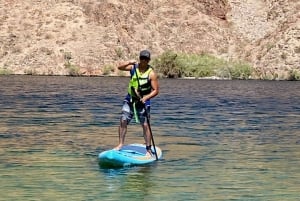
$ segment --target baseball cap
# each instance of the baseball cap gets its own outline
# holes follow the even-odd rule
[[[140,53],[140,57],[145,57],[149,59],[150,59],[151,55],[149,51],[147,50],[142,50]]]

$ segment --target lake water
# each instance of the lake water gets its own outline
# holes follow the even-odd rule
[[[128,78],[94,77],[45,77],[23,76],[1,76],[0,85],[0,200],[73,200],[117,200],[171,201],[194,200],[229,200],[294,201],[300,198],[300,82],[274,81],[228,81],[160,79],[161,94],[152,101],[151,125],[156,145],[163,149],[164,159],[147,167],[131,167],[120,169],[103,169],[99,167],[97,156],[100,152],[113,147],[118,144],[117,134],[121,104],[126,92]],[[133,123],[129,126],[126,143],[144,143],[140,126]]]

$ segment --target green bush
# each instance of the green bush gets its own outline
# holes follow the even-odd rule
[[[70,63],[65,63],[64,67],[65,65],[65,68],[69,69],[68,70],[68,74],[71,76],[80,76],[80,68],[78,66],[74,65],[73,65]]]
[[[222,59],[213,56],[208,54],[196,54],[176,53],[172,51],[167,51],[152,61],[152,64],[155,68],[159,75],[170,78],[193,77],[199,78],[200,77],[209,77],[216,76],[221,78],[242,79],[249,79],[252,73],[252,68],[247,64],[239,62],[228,62]]]
[[[103,75],[109,75],[115,72],[113,71],[115,70],[113,65],[105,65],[103,68]]]
[[[0,68],[0,75],[9,75],[13,73],[12,71],[6,68]]]
[[[289,74],[288,80],[293,81],[295,81],[300,80],[300,71],[296,70],[291,70],[290,69]]]
[[[181,77],[182,75],[182,66],[178,61],[177,56],[179,56],[175,53],[171,51],[167,51],[153,61],[152,64],[153,66],[154,64],[155,68],[159,74],[165,77],[174,78]]]
[[[229,71],[231,79],[249,79],[253,71],[252,67],[249,67],[251,66],[245,63],[238,62],[230,64]]]
[[[217,58],[207,54],[200,54],[202,55],[193,54],[187,55],[189,54],[181,54],[180,57],[180,62],[183,66],[184,72],[183,70],[183,75],[186,77],[210,77],[215,75],[215,71],[222,66],[224,62],[221,60]]]
[[[65,65],[64,63],[64,65],[67,70],[68,70],[68,75],[73,76],[78,76],[82,75],[80,73],[80,67],[76,65],[71,64],[71,60],[73,57],[71,52],[64,52]]]

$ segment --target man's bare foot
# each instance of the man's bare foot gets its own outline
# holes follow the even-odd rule
[[[147,150],[146,155],[144,156],[148,157],[152,157],[153,155],[151,151],[152,150]]]
[[[122,148],[123,144],[119,144],[119,145],[112,149],[118,151]]]

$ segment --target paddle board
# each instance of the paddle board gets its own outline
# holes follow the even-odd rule
[[[153,162],[157,160],[154,153],[153,156],[146,156],[146,148],[144,144],[130,144],[128,145],[123,146],[121,150],[115,150],[113,149],[104,151],[100,153],[98,157],[100,166],[107,167],[123,167],[148,164]],[[162,157],[162,152],[160,148],[156,146],[156,150],[158,158],[159,159],[163,158]],[[152,152],[154,152],[154,148],[152,145]]]

